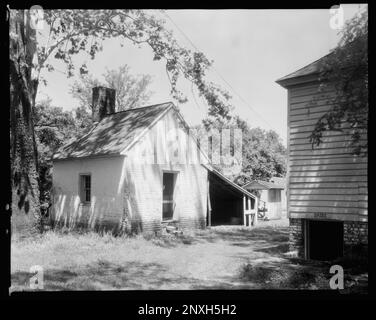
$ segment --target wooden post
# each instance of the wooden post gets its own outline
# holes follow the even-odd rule
[[[309,259],[310,255],[309,248],[309,228],[309,221],[305,219],[303,221],[303,228],[304,244],[304,257],[305,259]]]
[[[258,223],[258,198],[256,195],[255,200],[255,206],[254,210],[255,212],[254,223],[255,227]]]
[[[209,177],[207,180],[207,195],[208,211],[208,226],[210,229],[211,225],[211,213],[212,211],[210,199],[210,186]]]
[[[243,222],[244,226],[247,226],[246,208],[246,195],[243,194]]]

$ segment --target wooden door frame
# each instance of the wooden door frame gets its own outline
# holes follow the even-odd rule
[[[181,171],[175,170],[166,170],[162,169],[161,189],[162,191],[162,208],[161,221],[163,222],[174,221],[175,206],[176,201],[175,199],[176,195],[175,195],[178,178],[179,172]],[[173,207],[172,218],[170,219],[163,219],[163,204],[164,204],[166,200],[163,200],[163,177],[165,173],[169,173],[174,175],[174,179],[173,196],[173,201],[172,199]]]
[[[310,259],[310,222],[314,221],[327,222],[331,222],[342,223],[342,227],[343,227],[344,221],[340,220],[328,219],[302,219],[303,221],[303,229],[304,249],[304,258],[306,259]],[[341,254],[343,257],[344,253],[344,237],[341,242],[342,242]],[[343,231],[343,238],[344,236],[344,229]]]

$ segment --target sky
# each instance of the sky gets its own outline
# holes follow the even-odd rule
[[[306,10],[272,10],[166,10],[167,16],[160,11],[154,10],[146,10],[151,14],[164,19],[166,28],[171,29],[180,44],[192,50],[199,50],[214,62],[208,73],[208,78],[227,90],[232,97],[231,103],[234,107],[233,112],[248,122],[250,126],[275,130],[286,144],[287,126],[287,91],[274,82],[279,78],[299,69],[327,54],[337,43],[340,37],[337,30],[331,28],[330,22],[333,15],[329,10],[314,9]],[[153,80],[149,88],[153,93],[149,102],[154,104],[173,100],[170,94],[170,86],[163,61],[153,61],[152,50],[146,46],[139,48],[128,42],[122,48],[117,39],[106,39],[103,44],[103,51],[97,54],[95,61],[81,54],[74,62],[78,64],[86,61],[90,73],[101,80],[106,68],[115,69],[127,63],[133,74],[150,74]],[[64,66],[56,62],[52,64],[59,70],[52,72],[44,71],[42,75],[47,81],[47,86],[40,85],[37,101],[50,96],[53,106],[59,106],[66,110],[71,110],[78,106],[78,101],[73,98],[69,92],[71,86],[76,78],[67,78]],[[199,124],[207,112],[207,106],[195,89],[188,81],[182,81],[181,89],[188,98],[188,103],[177,105],[189,125]],[[352,5],[342,5],[345,21],[358,12],[360,5],[356,4]]]

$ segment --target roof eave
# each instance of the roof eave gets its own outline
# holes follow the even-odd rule
[[[286,188],[272,182],[268,182],[269,184],[271,183],[274,185],[269,185],[264,183],[264,181],[251,181],[249,182],[242,187],[244,188],[248,188],[256,190],[265,190],[276,189],[280,189],[282,190]],[[252,184],[257,184],[253,186],[252,185]]]
[[[312,82],[317,82],[319,78],[319,73],[314,73],[312,74],[311,74],[300,76],[288,78],[289,77],[284,77],[277,80],[275,82],[285,88],[289,88],[295,85],[297,85],[304,84]]]
[[[66,161],[81,160],[92,159],[101,158],[116,157],[123,156],[122,154],[118,153],[110,153],[106,154],[98,154],[86,156],[79,156],[56,158],[52,158],[52,161],[55,162]]]

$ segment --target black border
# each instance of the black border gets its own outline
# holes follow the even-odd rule
[[[184,291],[107,291],[53,292],[17,292],[9,296],[10,276],[10,233],[10,212],[5,210],[5,205],[11,201],[10,185],[9,140],[9,108],[5,116],[0,117],[3,122],[1,126],[3,150],[2,182],[6,185],[1,194],[0,243],[2,247],[1,270],[1,297],[12,301],[29,300],[102,300],[122,300],[122,306],[126,300],[128,307],[126,314],[132,314],[131,318],[137,317],[138,306],[144,306],[146,302],[151,305],[161,305],[178,306],[184,303],[197,304],[237,304],[240,314],[248,313],[253,304],[267,303],[279,301],[284,309],[274,311],[281,312],[286,311],[287,317],[292,311],[292,300],[301,303],[310,301],[314,303],[319,302],[356,302],[375,300],[374,281],[374,257],[369,254],[369,293],[365,295],[342,294],[338,291],[268,290],[210,290]],[[209,9],[327,9],[339,3],[335,1],[316,1],[309,3],[273,2],[247,3],[251,8],[241,5],[237,8],[234,2],[226,3],[232,7],[225,8],[225,4],[218,1],[202,2],[185,4],[174,1],[164,3],[156,2],[147,3],[143,2],[134,3],[133,7],[142,8],[158,8],[179,9],[186,8]],[[8,61],[8,71],[9,69],[9,28],[6,19],[7,9],[3,4],[0,19],[2,25],[1,51],[4,61]],[[47,4],[43,1],[29,4],[24,2],[10,2],[8,7],[21,9],[36,4],[40,5],[44,8],[58,8],[62,6],[73,8],[83,8],[86,6],[75,2],[71,4],[58,2]],[[7,91],[7,100],[3,99],[3,110],[9,106],[9,77],[5,72],[1,72],[2,89]],[[370,33],[374,33],[373,13],[373,6],[369,4],[370,28]],[[369,225],[373,224],[373,200],[371,198],[369,212]],[[373,252],[374,244],[373,232],[369,232],[369,252]],[[371,124],[368,134],[370,143],[374,136],[374,129]],[[89,8],[99,8],[105,3],[94,5],[91,2]],[[370,123],[372,124],[374,109],[370,107]],[[370,87],[372,92],[374,78],[370,73]],[[129,4],[129,1],[112,6],[115,8]],[[373,191],[374,181],[369,179],[369,188]],[[374,105],[374,95],[370,95],[370,106]],[[369,152],[370,161],[368,163],[373,164],[373,153]],[[265,313],[273,312],[273,307],[264,309]],[[369,165],[369,176],[372,176],[373,166]],[[110,9],[112,5],[106,1],[105,6]],[[370,60],[371,70],[373,62]],[[307,312],[300,315],[306,316]],[[345,4],[348,1],[340,1]],[[373,149],[371,143],[369,149]]]

